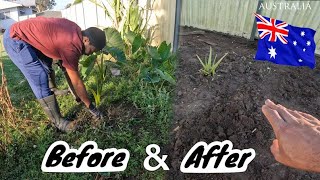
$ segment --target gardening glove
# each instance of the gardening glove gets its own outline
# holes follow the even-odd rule
[[[89,106],[89,111],[93,116],[93,118],[97,120],[97,119],[101,119],[99,120],[103,119],[103,115],[95,106],[95,104],[94,106],[91,102]]]

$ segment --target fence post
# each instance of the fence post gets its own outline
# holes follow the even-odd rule
[[[177,52],[177,51],[179,44],[179,36],[180,26],[181,10],[181,0],[176,0],[175,21],[174,33],[173,48],[173,52]]]

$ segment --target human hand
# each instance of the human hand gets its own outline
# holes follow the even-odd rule
[[[91,114],[93,115],[94,119],[103,119],[103,115],[92,103],[90,104],[88,109]]]
[[[273,155],[276,160],[281,163],[291,167],[311,171],[320,172],[320,123],[318,119],[308,114],[286,108],[280,104],[276,105],[271,100],[266,100],[265,103],[262,107],[262,111],[270,123],[274,131],[276,138],[270,148]]]

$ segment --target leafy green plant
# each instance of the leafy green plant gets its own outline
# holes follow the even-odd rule
[[[104,63],[103,54],[100,54],[98,58],[101,61],[96,63],[96,67],[94,75],[95,85],[96,86],[95,89],[90,88],[89,90],[90,90],[93,95],[95,100],[95,104],[98,106],[100,105],[101,101],[102,90],[104,82],[106,81],[107,67],[106,63]]]
[[[119,33],[116,29],[112,28],[105,28],[104,31],[106,35],[106,39],[107,45],[102,51],[97,54],[93,54],[80,61],[81,65],[82,65],[81,72],[82,75],[85,79],[89,77],[92,71],[94,71],[94,77],[95,89],[91,88],[89,89],[93,95],[95,100],[96,105],[99,106],[101,102],[101,97],[104,84],[107,78],[108,67],[107,66],[107,61],[117,62],[124,63],[126,59],[123,51],[125,47],[124,43]],[[108,52],[109,56],[106,55]]]
[[[129,32],[129,31],[146,36],[147,38],[153,35],[153,33],[150,33],[147,28],[151,29],[155,27],[148,25],[151,14],[152,9],[149,7],[141,7],[138,5],[136,0],[130,0],[127,6],[120,0],[89,0],[103,9],[107,18],[111,20],[115,29],[120,33],[122,38],[124,39],[125,34]],[[153,6],[154,0],[151,0],[151,2],[148,2],[148,5]]]
[[[150,32],[147,32],[148,16],[150,9],[144,9],[138,6],[134,0],[130,0],[128,8],[121,1],[117,0],[99,1],[98,3],[97,0],[90,0],[104,9],[107,17],[113,21],[114,27],[105,29],[107,45],[102,52],[110,54],[111,57],[106,60],[114,60],[121,63],[125,61],[126,59],[131,60],[130,67],[133,71],[137,71],[138,77],[148,82],[153,83],[163,82],[166,81],[175,85],[175,81],[173,77],[173,66],[171,62],[174,57],[171,52],[171,44],[167,44],[164,40],[158,47],[150,45],[151,41]],[[105,60],[97,60],[100,62],[95,62],[97,55],[91,55],[82,63],[83,67],[81,71],[84,77],[88,77],[94,69],[94,77],[96,85],[96,89],[90,89],[96,101],[96,104],[99,105],[101,101],[102,87],[105,82],[105,75],[107,71],[105,63]],[[147,14],[145,19],[142,17],[145,12]],[[110,12],[110,6],[112,9]]]
[[[131,31],[126,34],[127,43],[127,47],[129,47],[126,52],[128,59],[131,59],[132,61],[140,64],[140,69],[139,67],[138,73],[142,79],[148,82],[154,83],[158,83],[162,80],[175,84],[174,78],[172,77],[173,71],[172,71],[174,66],[172,62],[175,57],[171,52],[171,44],[167,44],[165,40],[158,46],[150,46],[148,40],[144,38],[141,34],[137,34]]]
[[[209,56],[208,58],[203,60],[197,55],[196,55],[202,66],[202,69],[200,70],[203,74],[207,76],[207,75],[211,75],[214,76],[217,68],[221,62],[228,54],[227,52],[223,57],[221,57],[218,61],[217,58],[217,54],[216,54],[214,59],[212,62],[212,49],[210,46],[210,51]]]
[[[147,53],[145,56],[145,60],[146,66],[141,66],[141,74],[142,78],[148,82],[155,83],[159,82],[162,80],[166,81],[172,84],[175,84],[175,80],[169,72],[170,67],[174,65],[170,64],[170,60],[175,57],[171,54],[171,44],[167,44],[164,40],[158,47],[151,46],[147,46]]]

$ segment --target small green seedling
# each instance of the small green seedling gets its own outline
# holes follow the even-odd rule
[[[214,76],[217,68],[221,62],[226,56],[229,53],[227,53],[217,61],[217,54],[216,54],[214,59],[212,63],[212,49],[210,46],[210,51],[208,59],[202,60],[201,59],[198,55],[196,55],[202,65],[202,69],[200,69],[200,73],[201,71],[205,76],[210,75]]]

